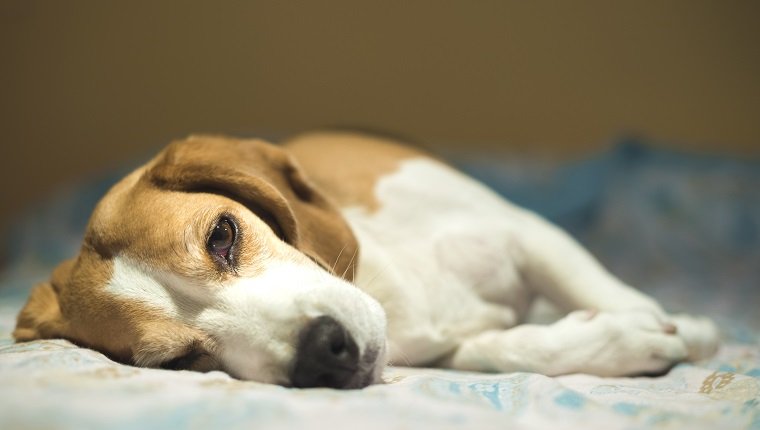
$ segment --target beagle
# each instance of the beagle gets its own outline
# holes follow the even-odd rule
[[[666,314],[655,301],[616,279],[567,234],[535,214],[511,204],[481,184],[428,155],[385,138],[347,132],[311,132],[277,146],[263,141],[197,135],[174,143],[112,187],[93,211],[78,256],[57,266],[48,282],[35,286],[19,316],[13,335],[18,342],[59,337],[101,351],[117,361],[141,366],[204,371],[221,370],[237,378],[296,387],[360,388],[379,381],[386,363],[490,372],[530,371],[550,375],[584,372],[608,377],[667,371],[675,363],[709,357],[719,345],[716,326],[706,318]],[[549,301],[566,315],[550,325],[527,322],[532,303],[539,297]]]

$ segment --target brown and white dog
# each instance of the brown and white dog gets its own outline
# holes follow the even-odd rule
[[[379,381],[385,364],[432,365],[473,371],[531,371],[551,375],[579,372],[608,376],[661,372],[678,362],[708,357],[717,348],[718,332],[709,319],[667,315],[656,302],[613,277],[567,235],[533,213],[514,206],[480,184],[431,157],[384,138],[346,132],[316,132],[299,136],[278,147],[263,141],[199,135],[174,143],[114,186],[98,204],[90,220],[79,256],[58,266],[49,282],[36,286],[18,318],[14,337],[19,341],[60,337],[103,352],[118,361],[142,366],[200,370],[222,370],[237,378],[300,387],[357,388]],[[568,314],[550,325],[526,324],[529,309],[537,296],[546,299]]]

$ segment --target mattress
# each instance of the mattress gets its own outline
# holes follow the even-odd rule
[[[53,428],[79,429],[105,427],[116,429],[184,428],[400,428],[608,428],[643,429],[690,428],[760,429],[760,162],[669,152],[637,140],[624,140],[605,151],[582,160],[560,163],[494,154],[449,154],[454,163],[513,201],[537,211],[568,230],[618,276],[658,299],[667,309],[708,315],[719,324],[724,342],[716,356],[706,361],[678,364],[664,376],[604,379],[581,374],[552,377],[529,373],[483,374],[434,369],[387,368],[383,383],[362,390],[292,389],[236,380],[221,372],[200,373],[137,368],[113,362],[103,355],[59,339],[16,344],[10,339],[16,316],[33,284],[46,279],[55,263],[76,253],[86,220],[95,202],[131,165],[69,186],[29,210],[2,241],[9,259],[0,276],[0,429]]]

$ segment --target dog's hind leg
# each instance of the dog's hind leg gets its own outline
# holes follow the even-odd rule
[[[647,311],[663,322],[675,325],[681,338],[686,342],[690,360],[700,359],[712,355],[718,347],[718,330],[709,319],[693,317],[687,315],[669,316],[655,300],[627,285],[605,270],[594,257],[566,233],[533,213],[514,207],[514,218],[519,228],[514,236],[519,252],[519,270],[522,277],[532,290],[541,295],[565,312],[577,310],[591,310],[605,312]]]
[[[533,213],[514,206],[518,229],[514,236],[520,253],[520,274],[533,291],[541,295],[565,312],[590,309],[602,311],[647,310],[663,316],[663,311],[656,301],[622,282],[603,268],[595,258],[571,237],[567,233]]]

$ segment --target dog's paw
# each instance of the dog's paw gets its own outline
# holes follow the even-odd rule
[[[677,330],[673,325],[662,320],[650,312],[608,312],[578,311],[570,314],[558,323],[559,335],[566,346],[564,360],[569,360],[576,371],[603,376],[620,376],[664,372],[677,363],[686,359],[689,353],[685,340],[676,334]]]
[[[709,358],[714,355],[718,348],[720,335],[717,326],[709,319],[705,317],[697,317],[684,314],[678,314],[669,316],[670,321],[677,327],[677,333],[680,338],[684,340],[688,351],[688,361],[694,361]]]

